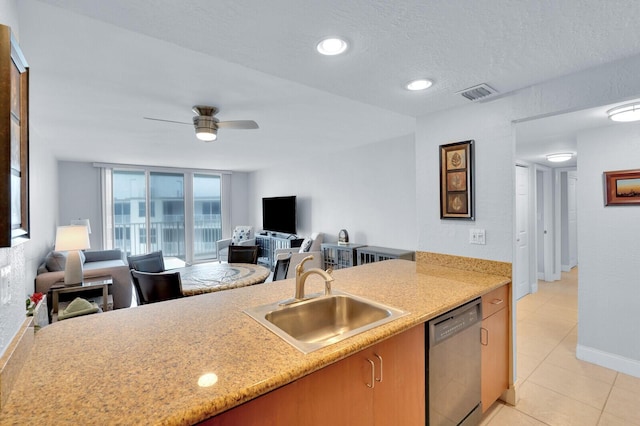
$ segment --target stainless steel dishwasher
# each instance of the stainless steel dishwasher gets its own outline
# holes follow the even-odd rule
[[[481,402],[481,354],[480,331],[482,317],[481,310],[481,299],[478,298],[440,316],[428,322],[428,354],[426,367],[428,372],[427,403],[428,425],[433,426],[469,426],[479,424],[482,415]]]

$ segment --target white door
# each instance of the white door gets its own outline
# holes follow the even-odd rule
[[[577,172],[567,172],[567,201],[568,223],[568,233],[569,255],[569,267],[572,268],[576,266],[578,262],[577,241],[577,202],[576,200]]]
[[[516,300],[530,293],[530,287],[529,278],[530,272],[529,267],[530,263],[529,248],[529,168],[522,166],[516,166],[516,240],[515,245],[516,249],[515,262],[515,275],[514,279],[515,285],[515,294]]]

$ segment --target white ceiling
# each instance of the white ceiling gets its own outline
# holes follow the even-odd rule
[[[559,2],[532,0],[452,0],[447,2],[431,0],[311,0],[192,0],[186,3],[169,0],[22,0],[18,3],[20,15],[20,42],[31,67],[31,113],[33,137],[45,137],[59,159],[130,163],[248,171],[280,164],[295,164],[321,153],[337,151],[378,141],[413,137],[416,116],[469,103],[456,92],[484,82],[504,93],[640,53],[637,34],[640,5],[636,0],[566,0]],[[259,123],[260,130],[220,130],[216,143],[198,142],[191,127],[143,120],[143,116],[189,122],[195,103],[219,106],[221,120],[252,119]],[[325,35],[341,35],[350,42],[350,50],[341,57],[323,57],[315,53],[315,44]],[[414,77],[428,77],[436,83],[424,93],[410,93],[401,86]]]

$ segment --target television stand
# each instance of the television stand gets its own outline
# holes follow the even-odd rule
[[[256,244],[259,248],[259,252],[258,263],[268,267],[273,271],[275,264],[275,251],[278,249],[286,249],[294,247],[300,247],[303,241],[301,238],[291,238],[279,236],[275,233],[267,232],[267,235],[256,235]]]

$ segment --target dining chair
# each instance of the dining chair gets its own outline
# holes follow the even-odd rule
[[[183,297],[181,278],[179,272],[169,273],[156,273],[142,272],[132,269],[130,272],[140,305],[154,303]]]
[[[137,271],[157,273],[166,271],[165,270],[164,260],[162,250],[141,255],[137,255],[127,256],[127,260],[129,265],[129,268]]]
[[[252,246],[232,245],[228,247],[228,263],[246,263],[257,264],[258,254],[258,246],[254,245]]]
[[[282,258],[278,258],[276,262],[275,269],[274,269],[272,281],[276,281],[281,280],[287,278],[287,274],[289,269],[291,258],[282,256]]]

